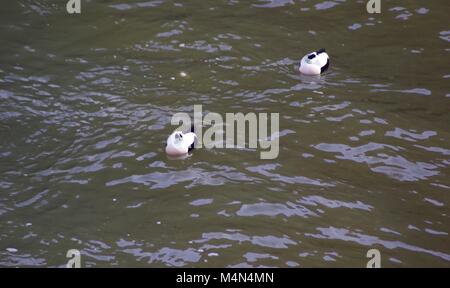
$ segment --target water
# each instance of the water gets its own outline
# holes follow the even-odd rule
[[[127,266],[178,267],[365,267],[367,249],[380,249],[383,267],[450,266],[449,217],[450,193],[449,71],[450,31],[447,1],[382,1],[382,14],[369,16],[365,9],[366,1],[218,1],[206,4],[202,1],[82,1],[82,15],[67,15],[64,1],[22,1],[3,2],[0,11],[0,138],[0,266],[65,266],[68,249],[80,249],[83,267]],[[170,125],[171,116],[178,111],[192,113],[194,104],[202,104],[204,112],[255,112],[280,113],[280,155],[274,160],[259,160],[259,149],[198,149],[186,160],[169,160],[164,153],[165,140],[175,127]],[[318,79],[299,76],[296,65],[305,53],[325,47],[331,58],[331,70]]]

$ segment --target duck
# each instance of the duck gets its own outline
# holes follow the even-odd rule
[[[168,138],[165,150],[166,154],[170,156],[181,156],[185,155],[189,152],[194,149],[194,142],[197,137],[194,132],[184,133],[181,131],[174,131]]]
[[[309,53],[302,58],[300,64],[299,70],[302,74],[311,75],[319,75],[325,72],[329,67],[330,62],[329,57],[324,48],[320,49],[320,50]]]

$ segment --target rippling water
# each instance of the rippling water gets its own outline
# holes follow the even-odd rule
[[[65,266],[67,249],[80,249],[84,267],[121,266],[253,267],[366,266],[366,250],[376,247],[381,252],[382,266],[450,266],[450,180],[450,104],[450,27],[448,1],[383,1],[381,15],[366,14],[366,1],[303,1],[285,0],[237,1],[162,1],[82,1],[82,15],[68,15],[63,1],[23,0],[3,2],[0,11],[0,214],[0,266]],[[259,160],[259,152],[251,149],[200,149],[183,161],[168,160],[164,152],[165,140],[174,128],[169,121],[175,112],[193,112],[193,104],[202,104],[204,112],[255,112],[280,113],[280,155],[274,160]],[[299,59],[307,52],[325,47],[331,56],[331,71],[319,78],[302,77],[296,71]]]

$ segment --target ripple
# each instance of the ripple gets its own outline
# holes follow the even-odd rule
[[[316,11],[317,10],[326,10],[334,7],[340,4],[334,1],[325,1],[317,4],[315,4]]]
[[[28,206],[35,203],[36,202],[40,200],[45,196],[48,194],[49,190],[47,189],[43,191],[36,194],[30,198],[28,199],[15,204],[16,207],[20,207],[20,208]]]
[[[316,112],[320,112],[328,110],[329,111],[334,111],[343,109],[349,106],[351,103],[347,101],[344,101],[344,102],[337,104],[326,105],[317,107],[313,107],[312,110]]]
[[[45,266],[47,263],[46,259],[42,258],[35,257],[31,254],[27,253],[25,253],[14,255],[8,255],[4,253],[0,253],[0,266],[9,267],[26,267],[41,266]]]
[[[245,242],[250,242],[255,245],[263,247],[266,247],[278,249],[284,249],[288,248],[288,245],[296,245],[297,243],[293,241],[286,236],[280,237],[270,235],[264,236],[248,236],[244,234],[238,233],[211,232],[206,233],[202,233],[202,240],[196,240],[193,242],[200,243],[208,242],[210,241],[223,239],[225,240],[236,241],[240,243]]]
[[[305,218],[312,216],[317,216],[315,213],[299,204],[289,202],[285,204],[287,205],[282,204],[272,203],[264,203],[246,204],[242,205],[240,209],[235,213],[239,216],[259,216],[257,215],[272,216],[283,215],[287,217],[295,216],[299,216]]]
[[[241,182],[242,181],[246,182],[254,180],[254,179],[242,173],[229,171],[225,167],[220,171],[208,171],[198,168],[192,168],[188,170],[165,172],[156,172],[140,175],[134,175],[119,179],[110,181],[105,184],[109,187],[129,183],[141,184],[146,186],[150,186],[151,189],[164,189],[183,182],[190,182],[187,187],[194,187],[198,185],[209,185],[213,186],[222,185],[225,183],[233,181]]]
[[[423,88],[411,88],[413,89],[398,90],[380,89],[372,89],[371,92],[395,92],[407,94],[416,94],[424,96],[428,96],[432,94],[432,93],[429,89]]]
[[[370,205],[362,203],[361,201],[352,202],[348,202],[328,199],[320,196],[314,195],[310,196],[308,196],[302,197],[301,203],[309,205],[314,205],[319,204],[325,206],[329,208],[339,208],[343,207],[351,209],[358,209],[366,211],[371,211],[374,207]]]
[[[292,0],[258,0],[261,2],[267,2],[263,4],[253,4],[252,6],[260,8],[274,8],[281,7],[285,6],[289,4],[294,4],[294,1]]]
[[[162,38],[173,37],[171,36],[179,35],[183,33],[183,31],[178,29],[173,29],[173,30],[165,32],[158,33],[156,36]]]
[[[130,3],[132,4],[128,3],[112,4],[108,6],[110,7],[119,10],[123,11],[126,10],[140,8],[152,8],[156,7],[160,5],[165,2],[162,0],[155,0],[153,1],[140,2]]]
[[[398,151],[399,149],[394,147],[394,146],[372,142],[359,146],[353,147],[343,144],[321,143],[313,146],[320,151],[333,153],[336,152],[341,154],[336,156],[334,158],[349,160],[359,163],[364,163],[368,164],[373,172],[381,173],[398,180],[403,181],[411,181],[424,180],[439,174],[439,172],[435,170],[439,167],[429,163],[408,161],[408,160],[401,156],[390,156],[383,153],[378,153],[377,156],[371,155],[366,155],[367,152],[386,149],[386,148]],[[386,164],[384,165],[374,166],[377,164]]]
[[[190,202],[189,204],[193,206],[201,206],[211,204],[213,201],[214,200],[210,198],[208,199],[198,199]]]
[[[427,14],[430,10],[426,8],[422,7],[420,8],[419,8],[415,10],[416,12],[417,13],[422,15]]]
[[[243,257],[249,262],[255,262],[261,259],[278,259],[278,257],[269,254],[263,253],[258,253],[248,252],[243,255]]]
[[[307,233],[306,236],[321,239],[335,239],[344,241],[349,242],[354,242],[366,246],[372,247],[377,244],[381,245],[388,249],[403,249],[414,252],[426,253],[445,260],[450,262],[450,255],[442,252],[436,251],[431,250],[408,244],[399,241],[395,241],[383,240],[378,237],[350,231],[350,230],[342,228],[336,228],[331,226],[327,228],[321,227],[317,228],[320,232],[320,234],[313,234]]]
[[[450,30],[446,30],[448,31],[443,31],[439,32],[439,36],[440,34],[439,38],[445,41],[450,42]]]
[[[201,254],[191,248],[186,249],[184,250],[165,247],[155,252],[147,252],[140,248],[127,248],[122,251],[125,253],[130,254],[136,257],[140,261],[144,260],[151,264],[160,262],[170,267],[182,267],[190,263],[194,263],[198,262],[201,258]]]
[[[437,135],[438,134],[434,131],[425,131],[421,133],[418,133],[414,131],[408,131],[397,127],[393,130],[385,132],[385,136],[393,137],[396,138],[413,142],[417,142],[417,140],[425,140]]]
[[[362,25],[358,23],[355,23],[350,26],[348,26],[348,29],[351,30],[357,30],[361,28],[362,26]]]
[[[301,176],[285,176],[280,174],[269,172],[281,166],[280,164],[265,164],[257,166],[249,167],[245,168],[249,171],[268,177],[272,181],[290,184],[306,184],[327,187],[333,187],[335,184],[326,183],[320,180],[316,179],[311,179],[307,177]]]

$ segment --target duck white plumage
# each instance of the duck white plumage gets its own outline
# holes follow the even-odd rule
[[[330,63],[328,54],[325,51],[325,49],[320,49],[320,50],[312,52],[304,56],[301,60],[299,71],[304,74],[309,75],[319,75],[324,72],[328,69]]]
[[[184,133],[180,131],[175,131],[169,136],[167,140],[167,144],[165,150],[168,155],[173,156],[179,156],[187,154],[189,151],[193,149],[194,141],[195,143],[196,134],[192,132],[186,133]]]

